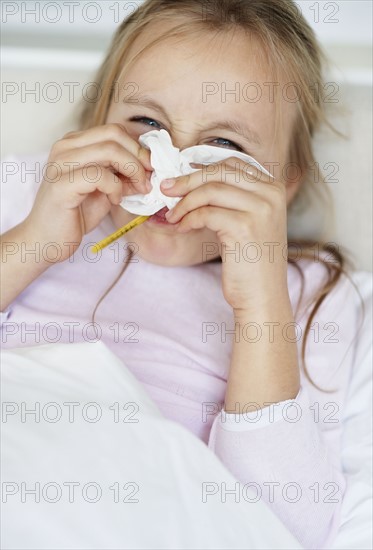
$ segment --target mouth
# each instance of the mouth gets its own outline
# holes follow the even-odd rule
[[[165,207],[160,210],[148,218],[148,220],[144,223],[148,223],[148,222],[161,225],[164,225],[176,227],[179,224],[173,224],[169,223],[165,217],[165,214],[169,211],[168,207]]]

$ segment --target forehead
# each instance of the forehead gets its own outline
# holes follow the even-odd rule
[[[274,95],[286,85],[286,79],[271,72],[264,49],[255,37],[237,28],[233,30],[221,32],[201,30],[174,37],[164,37],[170,27],[169,22],[150,26],[138,37],[127,53],[129,58],[141,52],[135,61],[119,77],[120,90],[137,91],[136,95],[145,95],[164,106],[171,115],[174,121],[181,121],[192,126],[196,116],[200,125],[207,124],[218,118],[222,118],[238,120],[242,123],[246,121],[259,133],[268,152],[280,148],[282,154],[287,149],[290,133],[291,122],[296,112],[294,104],[286,100],[279,94],[279,107],[282,111],[282,118],[287,121],[286,127],[279,127],[280,144],[273,141],[276,110]],[[142,52],[140,51],[159,36],[163,36],[161,41]]]
[[[231,82],[239,82],[243,85],[250,81],[262,83],[273,79],[264,58],[263,50],[255,38],[237,29],[227,32],[202,31],[201,29],[171,37],[166,35],[171,23],[159,23],[152,25],[141,33],[127,53],[128,57],[139,55],[126,72],[127,82],[130,76],[135,83],[141,84],[155,91],[161,88],[166,91],[171,86],[181,92],[188,90],[193,86],[196,93],[204,82],[225,83],[227,89]],[[153,40],[161,36],[161,42],[151,46],[144,51],[140,51]]]

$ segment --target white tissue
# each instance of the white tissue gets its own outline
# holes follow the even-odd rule
[[[183,197],[169,197],[163,194],[160,188],[160,183],[165,179],[190,174],[201,169],[191,168],[190,163],[195,163],[207,165],[221,161],[233,156],[237,157],[254,166],[266,174],[271,175],[268,171],[249,155],[234,150],[207,145],[194,146],[181,151],[173,145],[169,134],[165,129],[150,131],[139,137],[140,144],[151,150],[151,164],[154,170],[151,177],[152,191],[145,195],[141,194],[126,196],[120,204],[128,212],[140,215],[152,215],[164,207],[173,208]]]

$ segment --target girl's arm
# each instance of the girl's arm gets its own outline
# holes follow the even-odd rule
[[[241,370],[242,391],[232,378],[230,382],[231,401],[229,409],[233,411],[235,400],[243,405],[241,399],[254,402],[256,410],[247,408],[242,414],[231,414],[223,410],[214,420],[210,434],[209,446],[241,483],[243,487],[239,496],[255,504],[256,500],[264,500],[273,510],[304,547],[311,549],[329,547],[340,527],[342,505],[348,481],[344,473],[340,458],[343,433],[342,419],[347,389],[350,383],[358,341],[354,339],[361,323],[362,308],[357,293],[347,279],[342,279],[337,287],[332,291],[315,317],[313,325],[319,332],[310,332],[306,356],[308,371],[312,380],[330,393],[321,392],[310,384],[302,372],[299,392],[293,400],[287,389],[282,390],[280,360],[278,370],[272,371],[277,382],[275,388],[261,380],[261,387],[254,389],[249,387],[250,376],[259,375],[261,371],[251,359],[259,354],[254,350],[252,356],[246,358],[246,363],[235,363],[231,366]],[[316,263],[307,271],[307,288],[312,285],[312,281],[320,278],[319,267]],[[309,310],[297,321],[304,338],[305,326]],[[262,356],[264,373],[270,366]],[[283,377],[284,388],[289,388],[289,378]],[[266,395],[266,387],[271,387],[273,392],[279,392]],[[275,404],[266,406],[264,400]],[[278,403],[278,399],[288,399]]]
[[[26,219],[2,235],[1,242],[1,310],[5,309],[22,291],[53,264],[67,260],[78,248],[84,236],[95,228],[110,211],[112,205],[119,205],[124,195],[150,192],[146,177],[146,168],[151,172],[150,151],[142,147],[128,134],[121,124],[105,124],[80,132],[70,132],[52,146],[47,163],[56,166],[58,177],[48,179],[46,170],[41,183],[38,187],[34,203]],[[24,190],[20,190],[21,180],[17,171],[17,179],[4,178],[2,191],[5,195],[4,211],[11,218],[17,211],[18,202],[11,198],[14,194],[14,184],[18,192],[20,201],[24,200]],[[44,254],[39,254],[50,244],[62,252],[56,260],[50,259]],[[92,163],[100,169],[99,176],[94,181],[88,177],[87,171]]]
[[[247,409],[247,403],[255,403],[258,408],[262,408],[268,404],[296,398],[300,388],[300,379],[297,352],[297,338],[293,313],[287,288],[282,291],[273,284],[275,294],[271,300],[267,292],[266,305],[259,305],[246,312],[241,311],[235,315],[235,322],[238,327],[239,338],[233,341],[232,357],[225,398],[225,412],[241,413]],[[257,328],[257,336],[252,334]]]
[[[287,189],[285,183],[263,174],[254,174],[244,161],[233,157],[215,165],[216,172],[207,174],[203,170],[177,178],[172,187],[165,190],[166,194],[184,197],[165,217],[170,223],[180,223],[176,231],[184,233],[205,227],[215,232],[221,246],[223,295],[241,326],[250,323],[258,325],[264,335],[252,346],[242,336],[234,346],[224,410],[214,419],[208,444],[242,484],[256,484],[260,496],[272,507],[283,522],[306,548],[320,548],[335,531],[346,485],[339,458],[340,427],[337,421],[321,428],[314,416],[325,396],[319,392],[314,402],[307,379],[301,379],[294,333],[289,326],[294,320],[289,303],[288,279],[289,269],[287,258],[281,251],[287,250]],[[320,327],[338,328],[340,339],[317,342],[307,351],[317,382],[339,388],[331,395],[327,393],[323,405],[338,408],[343,402],[350,366],[346,360],[346,346],[351,344],[351,333],[357,330],[355,303],[348,307],[348,290],[340,293],[340,287],[323,302]],[[256,426],[250,425],[242,413],[251,401],[262,411],[266,402],[273,402],[280,413],[274,423],[266,412]],[[314,261],[305,285],[307,290],[325,277],[325,271],[318,272],[320,264]],[[264,324],[279,323],[280,335],[272,343],[265,340]],[[248,246],[255,246],[257,257],[246,254]],[[226,414],[234,419],[224,423]],[[285,413],[290,405],[289,417]],[[300,415],[293,420],[294,412]],[[282,338],[284,328],[287,338]]]
[[[0,311],[4,311],[17,296],[39,276],[51,266],[51,262],[46,261],[43,254],[37,254],[37,248],[40,241],[32,237],[26,222],[22,222],[2,235],[1,238],[1,266],[0,289]]]

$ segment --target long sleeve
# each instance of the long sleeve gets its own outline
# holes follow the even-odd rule
[[[10,155],[1,160],[1,185],[0,230],[1,234],[12,228],[25,219],[31,210],[39,187],[43,179],[45,167],[48,157],[48,152],[44,151],[37,154],[20,156]]]
[[[373,463],[372,440],[373,398],[372,363],[372,336],[373,332],[372,321],[372,273],[360,272],[354,274],[354,280],[358,287],[364,301],[366,314],[359,340],[353,371],[348,387],[347,403],[343,413],[343,442],[341,456],[343,471],[347,480],[347,487],[342,509],[340,528],[333,542],[333,549],[355,550],[356,548],[369,550],[373,548],[372,520],[373,512],[372,508],[373,498],[372,467]]]
[[[210,435],[209,446],[241,483],[253,491],[246,499],[253,502],[260,498],[267,503],[305,548],[321,548],[327,535],[332,536],[338,527],[340,508],[346,484],[344,477],[330,455],[314,417],[314,412],[307,388],[302,387],[296,399],[280,403],[276,406],[268,406],[266,414],[255,412],[251,421],[243,418],[238,422],[227,421],[223,411],[214,421]],[[258,421],[254,421],[254,416],[261,416]]]
[[[1,196],[0,207],[0,234],[2,235],[17,225],[25,219],[31,210],[39,187],[43,178],[43,172],[48,156],[48,152],[41,152],[37,154],[20,156],[12,155],[7,156],[0,162],[1,182],[1,187],[0,192]],[[4,311],[0,312],[0,331],[2,326],[7,320],[12,310],[12,305],[9,305]],[[10,245],[9,254],[18,253]],[[1,257],[2,262],[7,260]]]
[[[301,371],[301,388],[296,398],[272,405],[243,414],[228,414],[223,410],[215,417],[210,433],[208,445],[243,486],[242,493],[250,503],[263,499],[305,548],[326,548],[336,535],[340,524],[342,506],[347,484],[341,462],[342,421],[341,415],[356,353],[356,341],[353,336],[358,332],[361,310],[356,304],[360,301],[348,280],[342,280],[325,301],[325,308],[315,316],[315,327],[328,327],[328,334],[313,334],[307,348],[306,359],[308,370],[312,380],[324,389],[338,388],[336,393],[323,393],[313,387]],[[307,315],[300,324],[303,329]]]

